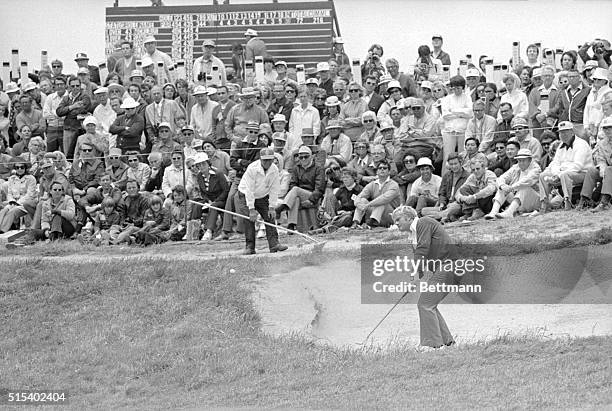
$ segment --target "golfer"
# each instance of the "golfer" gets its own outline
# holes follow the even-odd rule
[[[451,249],[452,241],[440,223],[429,217],[418,217],[415,209],[409,206],[400,206],[393,211],[392,218],[400,231],[412,231],[413,235],[414,261],[422,260],[429,261],[451,259]],[[435,349],[455,344],[453,338],[437,306],[446,296],[448,292],[428,292],[421,292],[417,305],[420,323],[420,342],[421,346]],[[444,264],[436,264],[439,270],[433,273],[428,280],[427,284],[456,284],[454,272],[443,270]],[[419,280],[424,276],[423,265],[419,265]]]
[[[274,204],[278,203],[278,194],[280,185],[279,172],[277,166],[273,164],[275,157],[273,149],[265,148],[260,151],[259,160],[252,162],[247,168],[238,187],[238,193],[237,212],[249,218],[245,222],[246,247],[244,254],[255,254],[255,242],[256,238],[255,225],[259,214],[265,222],[274,224],[275,212]],[[275,227],[267,225],[265,227],[270,252],[274,253],[287,250],[287,246],[279,243],[277,231]]]

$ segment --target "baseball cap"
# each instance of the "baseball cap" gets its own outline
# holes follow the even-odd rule
[[[528,127],[528,123],[526,119],[522,117],[517,117],[514,117],[511,122],[511,127],[514,128],[518,126],[524,127]]]
[[[307,78],[305,82],[306,85],[311,84],[313,84],[317,86],[319,85],[319,80],[315,78]]]
[[[519,150],[515,156],[515,159],[526,158],[532,158],[533,156],[531,150],[527,148],[521,148],[523,149],[519,149]]]
[[[161,129],[163,127],[170,129],[172,129],[172,128],[169,122],[162,122],[158,125],[158,129]]]
[[[99,87],[92,93],[95,94],[99,94],[108,93],[108,91],[109,91],[107,87]]]
[[[149,35],[144,39],[143,44],[151,43],[152,42],[156,42],[156,38],[152,35]]]
[[[566,130],[573,130],[573,123],[569,121],[563,121],[559,123],[558,126],[559,131]]]
[[[285,122],[286,124],[286,116],[280,113],[276,113],[271,121],[274,122]]]
[[[75,61],[84,60],[89,60],[89,59],[86,53],[80,52],[82,53],[77,53],[75,59],[74,59]]]
[[[85,67],[82,67],[78,69],[77,74],[77,75],[86,74],[90,74],[89,71],[89,69]]]
[[[287,141],[287,139],[285,135],[285,133],[280,132],[276,132],[272,134],[272,139],[275,140]]]
[[[278,61],[273,65],[278,66],[283,66],[287,67],[287,63],[285,61],[281,60],[279,61]]]
[[[325,62],[319,62],[321,63],[317,63],[317,72],[325,71],[329,71],[330,69],[329,63]]]
[[[311,149],[307,146],[306,145],[302,145],[299,149],[298,152],[298,154],[305,154],[312,155],[312,153]]]
[[[260,150],[260,160],[273,160],[275,159],[274,150],[269,148],[264,148]]]
[[[466,72],[466,78],[471,77],[480,77],[480,72],[476,69],[468,69]]]
[[[84,126],[88,124],[93,124],[97,126],[98,124],[98,123],[97,119],[93,116],[89,115],[91,116],[87,116],[83,121],[83,124]]]
[[[207,154],[202,152],[199,152],[195,155],[194,160],[194,164],[197,164],[205,162],[209,159]]]
[[[215,41],[210,39],[207,39],[203,41],[202,46],[209,46],[216,47],[216,45]]]
[[[199,85],[195,87],[192,93],[193,96],[207,94],[207,89],[205,86]]]

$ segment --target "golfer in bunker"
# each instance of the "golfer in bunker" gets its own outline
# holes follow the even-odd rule
[[[445,260],[452,257],[451,253],[452,241],[440,223],[429,217],[418,217],[415,209],[409,206],[400,206],[393,211],[392,218],[400,231],[411,231],[413,235],[414,260],[435,261]],[[443,317],[437,307],[449,292],[429,291],[420,294],[417,305],[419,314],[420,328],[420,344],[425,347],[438,348],[445,346],[450,346],[455,343]],[[456,284],[455,273],[451,270],[445,269],[445,264],[436,264],[437,269],[427,280],[428,284]],[[418,264],[419,280],[424,276],[423,264]]]

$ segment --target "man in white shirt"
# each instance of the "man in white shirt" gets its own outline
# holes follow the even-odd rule
[[[485,104],[482,100],[478,100],[473,103],[473,109],[474,117],[468,121],[465,138],[475,138],[482,143],[480,143],[479,151],[486,155],[493,154],[493,158],[495,153],[493,145],[492,144],[497,123],[495,118],[489,115],[485,114]]]
[[[591,149],[588,143],[580,138],[576,138],[574,131],[574,125],[568,121],[559,122],[559,135],[562,143],[557,150],[554,159],[550,164],[540,175],[539,180],[540,184],[539,191],[541,203],[540,212],[547,212],[550,207],[550,201],[549,197],[552,186],[561,186],[563,191],[564,199],[564,206],[565,210],[572,210],[572,205],[571,198],[574,185],[582,185],[587,171],[591,167],[593,167],[593,161]]]
[[[94,110],[93,115],[98,122],[98,131],[104,135],[107,140],[110,136],[109,129],[114,122],[117,116],[117,114],[111,106],[108,96],[108,88],[104,87],[100,87],[94,91],[94,97],[98,100],[98,104]]]
[[[176,134],[176,117],[183,114],[181,109],[176,101],[163,98],[163,91],[161,86],[154,86],[151,90],[151,94],[153,102],[146,107],[145,112],[145,125],[150,145],[157,136],[157,128],[161,123],[166,122],[170,124],[172,134]]]
[[[227,81],[225,66],[223,62],[220,59],[213,55],[217,44],[212,40],[204,40],[202,44],[202,55],[194,60],[193,67],[193,82],[204,85],[206,82],[206,75],[213,75],[213,83],[207,85],[226,85]],[[220,78],[220,83],[213,73],[213,67],[218,67]]]
[[[502,218],[513,218],[518,211],[526,213],[534,211],[537,207],[539,202],[538,187],[539,177],[541,170],[537,162],[528,148],[521,148],[515,157],[518,162],[497,179],[497,191],[494,198],[493,206],[489,214],[485,215],[485,219]],[[499,213],[501,209],[506,203],[510,203],[504,212]]]
[[[529,149],[534,160],[539,163],[541,159],[543,152],[542,146],[538,140],[532,136],[530,134],[528,123],[526,119],[522,117],[514,117],[511,123],[512,129],[515,135],[509,140],[516,140],[520,145],[520,149]]]
[[[197,103],[192,107],[190,124],[199,134],[202,139],[214,140],[214,124],[212,115],[213,111],[219,104],[219,103],[210,100],[208,96],[210,90],[202,86],[196,86],[194,90],[193,94],[196,99]]]
[[[344,163],[348,163],[352,157],[353,147],[351,139],[342,132],[343,127],[339,120],[330,120],[326,130],[328,131],[328,135],[324,137],[320,148],[326,152],[327,152],[328,156],[342,160]]]
[[[421,212],[423,208],[434,206],[438,200],[438,194],[441,182],[441,177],[433,174],[434,167],[430,158],[426,157],[423,157],[418,160],[417,165],[421,175],[413,184],[405,205],[415,208],[419,216],[422,216]]]
[[[150,57],[154,64],[154,67],[157,68],[159,62],[164,62],[164,72],[162,78],[158,78],[159,83],[162,84],[168,81],[172,82],[175,80],[171,74],[170,67],[174,67],[172,60],[169,55],[156,49],[157,44],[155,37],[151,35],[146,37],[143,44],[146,52],[144,57],[146,56]],[[166,81],[161,80],[165,76]]]
[[[246,244],[244,254],[255,254],[255,223],[259,214],[266,223],[274,224],[275,212],[274,204],[278,202],[278,194],[280,186],[279,171],[274,162],[275,157],[273,149],[265,148],[260,151],[259,160],[255,161],[248,166],[238,186],[237,211],[248,218],[244,223]],[[271,253],[285,251],[288,247],[279,243],[278,238],[278,233],[275,227],[266,225],[266,235]]]
[[[59,75],[53,80],[56,91],[48,96],[43,106],[43,117],[47,123],[46,135],[47,139],[47,152],[52,152],[62,148],[63,134],[63,117],[57,116],[56,111],[66,93],[66,79],[63,75]]]

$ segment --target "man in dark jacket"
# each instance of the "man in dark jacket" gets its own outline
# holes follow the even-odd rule
[[[64,117],[63,130],[64,128],[63,143],[64,153],[68,159],[72,159],[74,152],[78,135],[82,132],[81,122],[77,117],[88,112],[91,104],[91,100],[88,94],[81,89],[81,81],[75,76],[70,76],[68,82],[69,88],[69,92],[64,95],[56,111],[57,117]]]
[[[226,202],[229,190],[227,180],[222,173],[218,174],[211,170],[209,160],[207,154],[203,153],[197,153],[194,163],[199,172],[195,175],[195,183],[201,198],[194,200],[199,202],[209,204],[218,208],[223,208]],[[208,217],[206,223],[206,231],[201,240],[211,240],[214,229],[215,230],[217,218],[220,212],[214,209],[208,209]],[[194,204],[192,219],[201,219],[202,209],[200,205]]]
[[[450,285],[458,283],[454,273],[450,268],[455,264],[433,264],[437,269],[425,282],[430,286],[435,285],[434,291],[428,288],[428,292],[422,292],[417,303],[420,323],[420,344],[425,351],[453,345],[455,342],[437,306],[444,299],[449,292],[439,285]],[[424,272],[423,267],[426,261],[436,262],[448,260],[453,257],[452,248],[452,240],[440,223],[429,217],[417,217],[416,210],[408,206],[402,206],[394,210],[392,216],[394,222],[398,227],[400,231],[406,232],[411,231],[416,240],[413,260],[422,262],[418,266],[419,279],[423,278]],[[413,281],[415,277],[413,272]]]
[[[126,241],[131,242],[130,236],[134,234],[143,226],[145,213],[149,207],[149,200],[139,192],[139,183],[135,180],[128,180],[126,187],[127,195],[125,199],[125,204],[121,211],[122,213],[122,218],[126,225],[124,229],[112,243],[116,245]]]
[[[458,190],[466,181],[470,173],[463,168],[458,153],[450,153],[447,159],[448,171],[442,177],[438,195],[438,206],[431,208],[427,207],[422,210],[423,216],[429,216],[440,219],[444,221],[449,221],[447,216],[458,214],[450,212],[453,208],[457,208],[457,213],[461,209],[461,205],[456,202],[455,196]],[[439,214],[434,212],[439,210]]]
[[[277,220],[283,211],[288,210],[288,229],[295,230],[297,223],[299,209],[317,207],[319,200],[323,195],[325,187],[326,181],[324,168],[316,165],[312,155],[311,149],[304,145],[299,148],[298,155],[299,163],[293,168],[288,192],[280,205],[276,208]]]
[[[105,172],[104,163],[99,159],[93,157],[92,152],[94,148],[90,143],[83,143],[81,146],[81,156],[79,160],[74,162],[71,168],[69,176],[69,182],[73,188],[86,191],[92,194],[96,192],[100,182],[100,178]]]
[[[589,142],[589,139],[584,128],[583,123],[584,111],[587,97],[592,89],[584,84],[580,74],[577,69],[568,70],[568,80],[569,84],[567,88],[559,92],[559,96],[556,107],[549,111],[549,117],[558,118],[559,122],[566,121],[571,121],[574,125],[574,131],[577,136]]]
[[[121,105],[121,109],[125,109],[125,113],[117,117],[113,124],[109,127],[109,133],[117,135],[117,142],[116,146],[121,149],[123,154],[132,150],[140,151],[141,136],[145,128],[145,121],[143,117],[137,113],[137,109],[140,105],[132,98],[128,96]]]

